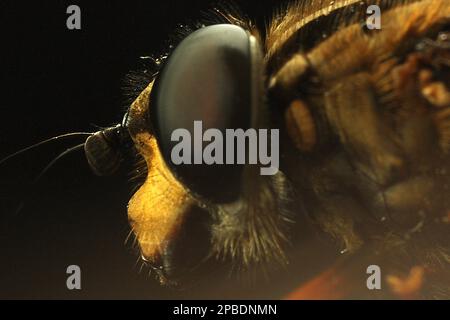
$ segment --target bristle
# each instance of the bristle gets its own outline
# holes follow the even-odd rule
[[[234,207],[226,206],[218,206],[211,209],[217,220],[213,227],[213,244],[212,255],[221,260],[233,260],[234,269],[240,272],[251,269],[256,266],[261,269],[269,269],[286,263],[286,257],[284,251],[289,242],[286,236],[291,216],[287,209],[290,197],[286,180],[282,174],[278,174],[269,180],[252,178],[251,185],[244,194],[241,200]]]

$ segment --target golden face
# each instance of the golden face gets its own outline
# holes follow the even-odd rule
[[[215,204],[194,195],[174,176],[162,157],[159,144],[148,121],[152,108],[151,93],[153,82],[145,89],[131,106],[128,125],[135,147],[145,160],[148,177],[129,202],[128,215],[144,259],[157,266],[163,279],[164,268],[172,266],[163,261],[170,250],[171,243],[183,229],[185,221],[195,208],[211,218],[208,226],[210,250],[208,255],[221,259],[231,259],[244,268],[286,261],[285,247],[289,240],[289,221],[306,214],[321,230],[332,235],[342,251],[349,255],[360,250],[377,247],[372,259],[393,272],[404,272],[416,264],[428,271],[429,286],[422,292],[426,296],[448,296],[450,253],[449,247],[450,181],[450,2],[446,0],[413,1],[374,1],[382,10],[381,30],[367,30],[361,23],[366,16],[367,2],[361,1],[305,1],[294,4],[273,19],[263,39],[255,26],[233,14],[219,13],[230,22],[245,27],[263,45],[268,89],[269,111],[264,121],[273,127],[280,124],[282,132],[282,173],[271,178],[261,177],[252,170],[245,171],[241,199],[233,204]],[[399,265],[398,259],[409,262]]]
[[[148,257],[153,260],[160,256],[164,251],[164,246],[173,236],[183,221],[183,215],[187,207],[193,205],[193,199],[189,196],[187,191],[173,176],[166,166],[158,147],[155,137],[146,131],[141,131],[132,136],[137,149],[144,158],[148,168],[148,176],[146,180],[139,190],[134,194],[129,203],[128,210],[128,214],[133,231],[138,239],[143,256]],[[140,97],[134,102],[130,110],[131,116],[141,116],[137,113],[148,112],[148,96],[152,86],[151,83],[148,88],[144,90]]]

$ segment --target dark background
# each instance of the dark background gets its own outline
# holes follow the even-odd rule
[[[94,125],[107,126],[119,122],[127,103],[121,89],[125,74],[138,66],[138,57],[158,51],[177,24],[196,19],[202,11],[211,7],[212,3],[205,1],[142,1],[56,1],[39,2],[3,0],[0,4],[0,35],[1,95],[0,158],[42,139],[71,131],[96,130]],[[0,166],[0,298],[257,298],[275,298],[286,292],[269,283],[233,286],[223,289],[220,284],[210,281],[193,289],[173,289],[163,288],[136,265],[137,252],[124,242],[129,230],[125,209],[132,189],[126,170],[111,178],[98,178],[91,174],[82,152],[76,152],[64,158],[35,186],[30,186],[30,182],[51,159],[67,148],[84,140],[72,138],[51,144],[17,157]],[[253,5],[244,1],[237,1],[242,10],[262,23],[267,19],[280,1],[266,0]],[[82,272],[82,291],[70,291],[66,289],[66,267],[72,264],[80,265]],[[80,5],[82,13],[82,30],[71,31],[66,28],[66,7],[71,4]],[[25,199],[25,207],[16,214],[16,208]]]

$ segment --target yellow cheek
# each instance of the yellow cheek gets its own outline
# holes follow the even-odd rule
[[[148,175],[145,182],[129,201],[128,210],[128,214],[132,228],[136,236],[143,255],[148,261],[156,261],[162,253],[166,245],[175,235],[183,221],[184,213],[195,203],[186,189],[175,179],[166,166],[157,145],[155,138],[148,133],[140,133],[134,137],[135,142],[139,150],[145,159],[148,169]]]

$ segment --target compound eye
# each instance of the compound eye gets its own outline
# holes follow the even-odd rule
[[[258,110],[260,110],[264,95],[263,72],[264,67],[261,49],[256,39],[243,29],[237,26],[224,24],[211,26],[200,29],[183,40],[168,59],[153,88],[150,103],[150,118],[163,155],[166,162],[174,174],[183,184],[194,192],[210,200],[221,203],[232,201],[239,196],[243,164],[236,164],[236,147],[234,150],[233,164],[227,164],[227,156],[233,156],[226,150],[225,145],[230,142],[226,137],[226,129],[248,129],[258,125]],[[190,163],[176,164],[172,158],[172,150],[181,140],[173,139],[172,134],[178,129],[183,129],[190,137]],[[224,153],[216,157],[214,163],[205,163],[203,151],[212,142],[222,143]],[[213,138],[204,142],[203,135],[209,129],[218,129],[224,141],[217,141]]]

